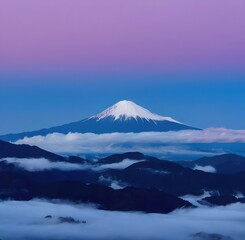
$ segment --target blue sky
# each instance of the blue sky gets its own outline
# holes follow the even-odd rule
[[[229,76],[215,75],[202,75],[198,74],[194,75],[154,75],[126,74],[122,75],[116,74],[105,75],[99,74],[56,75],[51,74],[43,76],[37,75],[20,76],[7,75],[1,77],[6,81],[1,81],[0,94],[0,134],[6,133],[33,130],[48,127],[83,119],[101,111],[120,100],[126,99],[131,100],[156,113],[166,116],[170,116],[180,121],[193,126],[202,128],[213,127],[223,127],[237,129],[245,129],[245,84],[243,76],[233,75]]]

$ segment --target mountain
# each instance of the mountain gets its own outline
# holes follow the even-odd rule
[[[9,172],[7,176],[0,173],[1,178],[0,189],[1,187],[0,198],[2,200],[8,199],[21,200],[30,200],[36,198],[54,199],[67,200],[76,203],[92,203],[97,205],[100,209],[116,211],[140,211],[150,213],[169,213],[176,209],[194,207],[191,203],[175,196],[155,189],[148,189],[132,188],[130,187],[118,190],[115,190],[109,187],[98,184],[85,184],[80,181],[74,181],[70,180],[60,181],[56,179],[48,178],[41,182],[36,181],[37,176],[34,175],[30,180],[22,174],[24,173]]]
[[[232,195],[223,195],[219,196],[211,196],[203,198],[201,201],[202,202],[205,204],[206,203],[213,205],[220,206],[225,206],[230,204],[239,203],[245,203],[245,198],[238,198]]]
[[[100,179],[104,179],[104,184],[108,184],[109,186],[114,183],[120,186],[129,186],[139,188],[156,189],[179,196],[188,194],[199,195],[203,194],[203,190],[210,191],[217,191],[221,194],[233,194],[237,192],[245,193],[245,186],[243,183],[245,180],[245,172],[231,175],[211,173],[184,167],[174,162],[164,160],[160,160],[156,158],[147,156],[140,156],[138,153],[138,161],[123,169],[109,169],[100,173]],[[130,153],[120,155],[116,155],[106,158],[109,159],[114,159],[114,161],[121,159],[121,161],[126,157],[130,156]]]
[[[235,154],[222,154],[224,155],[220,155],[211,157],[205,157],[192,161],[185,161],[177,162],[180,164],[185,167],[193,168],[197,168],[197,166],[205,167],[207,166],[211,166],[215,169],[217,173],[226,174],[233,174],[245,171],[245,157]]]
[[[36,146],[32,146],[24,144],[19,145],[6,142],[0,140],[0,159],[7,158],[33,159],[37,159],[44,158],[49,160],[53,162],[64,162],[82,164],[86,163],[87,160],[76,156],[70,156],[64,157],[42,149]]]
[[[152,113],[148,110],[138,105],[131,101],[124,100],[117,103],[98,114],[80,121],[75,122],[59,126],[41,130],[16,134],[11,134],[0,136],[0,139],[7,141],[16,141],[25,137],[31,137],[39,135],[44,136],[48,134],[55,133],[61,133],[66,134],[70,132],[77,133],[85,133],[89,132],[99,134],[106,133],[119,132],[123,133],[132,132],[147,132],[151,131],[155,132],[168,131],[175,131],[191,129],[196,129],[198,128],[191,127],[175,120],[170,117],[165,117]]]
[[[187,194],[202,195],[204,191],[215,191],[222,195],[232,195],[238,192],[245,195],[245,172],[234,174],[224,174],[210,173],[183,167],[181,165],[165,160],[161,160],[135,152],[130,153],[116,154],[100,160],[83,162],[79,157],[66,158],[56,155],[53,159],[61,164],[65,162],[71,163],[75,162],[77,167],[68,170],[63,168],[45,168],[34,171],[31,171],[19,165],[3,162],[0,165],[0,199],[11,197],[15,199],[26,199],[34,197],[60,198],[75,201],[87,201],[79,187],[81,182],[86,185],[94,184],[114,188],[115,190],[129,188],[143,189],[136,193],[133,191],[137,196],[144,193],[143,197],[147,197],[147,194],[156,194],[149,192],[153,189],[173,195],[178,196],[182,196]],[[109,205],[105,208],[112,209],[114,205],[119,200],[113,198],[99,199],[92,197],[99,196],[94,186],[92,192],[88,191],[91,201],[100,204],[107,199]],[[17,155],[9,152],[3,156],[24,157],[22,161],[26,161],[26,156],[35,157],[44,157],[44,153],[46,158],[52,156],[47,152],[39,149],[37,153],[28,155]],[[131,205],[128,194],[131,190],[123,191],[125,204]],[[7,143],[7,145],[16,150],[15,145]],[[134,201],[141,201],[135,195]],[[147,210],[147,203],[142,209]],[[69,182],[69,188],[64,188]],[[141,210],[135,205],[134,209]],[[102,187],[97,190],[103,192]],[[113,192],[115,198],[119,196]],[[24,146],[17,145],[20,149]],[[27,164],[31,164],[32,158]],[[30,146],[29,150],[34,150]],[[119,205],[115,209],[119,210]],[[29,146],[24,145],[25,149]],[[74,181],[74,186],[71,185]],[[155,201],[154,199],[148,201]]]
[[[67,171],[51,169],[47,169],[36,171],[27,171],[19,165],[13,165],[3,161],[0,164],[0,199],[29,200],[35,198],[60,199],[76,202],[93,203],[98,204],[100,209],[124,211],[141,211],[149,213],[168,213],[178,208],[189,207],[193,207],[190,203],[181,199],[176,196],[154,189],[137,188],[129,187],[119,190],[115,190],[102,184],[100,180],[101,172],[88,169],[81,170],[80,168],[73,170]],[[23,162],[30,158],[32,160],[43,158],[48,159],[53,162],[66,163],[75,163],[79,166],[85,163],[86,167],[90,163],[78,157],[63,157],[43,150],[35,146],[11,144],[0,140],[0,158],[21,158]],[[107,159],[115,159],[114,163],[124,159],[125,157],[142,159],[144,155],[137,153],[126,153],[118,158],[114,156]],[[103,160],[101,164],[108,164],[110,161]],[[90,162],[92,168],[95,162]]]

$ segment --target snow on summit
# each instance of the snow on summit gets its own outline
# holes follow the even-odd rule
[[[115,119],[113,120],[134,118],[135,119],[140,118],[148,120],[163,121],[169,121],[177,123],[180,123],[170,117],[165,117],[155,114],[144,108],[131,101],[125,100],[122,101],[120,101],[112,106],[103,111],[97,115],[96,115],[91,118],[95,118],[99,120],[110,117],[112,117]]]

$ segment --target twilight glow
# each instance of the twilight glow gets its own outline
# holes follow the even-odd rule
[[[241,0],[207,0],[203,1],[189,0],[182,1],[176,0],[155,0],[151,1],[145,0],[103,0],[34,0],[0,0],[0,27],[1,31],[0,60],[1,71],[28,70],[37,71],[59,69],[75,69],[79,71],[105,71],[142,70],[163,72],[217,70],[222,71],[244,71],[245,63],[245,2]]]
[[[0,0],[0,217],[0,239],[32,240],[51,239],[95,240],[136,239],[199,240],[203,239],[238,240],[245,239],[245,79],[245,0]]]

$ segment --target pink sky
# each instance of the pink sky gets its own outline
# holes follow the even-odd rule
[[[65,68],[73,68],[83,70],[98,70],[145,69],[163,71],[170,69],[176,71],[185,69],[190,70],[214,69],[223,70],[237,70],[244,71],[245,67],[245,0],[239,0],[116,0],[0,0],[0,69],[5,70],[25,69],[30,70]]]

